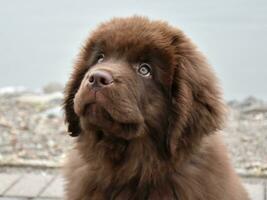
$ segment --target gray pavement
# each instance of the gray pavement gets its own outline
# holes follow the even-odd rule
[[[26,200],[30,199],[39,200],[53,200],[62,199],[63,195],[63,180],[61,176],[56,175],[44,174],[46,173],[40,174],[33,173],[21,174],[10,174],[0,173],[0,200]]]
[[[0,173],[0,200],[56,200],[63,199],[63,178],[59,175],[54,175],[43,173],[38,174],[34,173]],[[243,181],[245,186],[251,197],[251,200],[267,200],[267,190],[266,186],[267,182],[267,179],[244,178]]]

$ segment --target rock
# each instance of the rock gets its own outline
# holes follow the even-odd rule
[[[240,102],[236,101],[231,101],[227,104],[230,106],[241,111],[247,111],[257,109],[267,108],[266,103],[263,101],[256,98],[252,96],[249,97],[244,100]]]
[[[42,115],[49,118],[57,117],[61,117],[63,116],[63,112],[61,106],[57,106],[57,107],[52,108],[41,113],[41,115]]]
[[[60,92],[54,92],[56,93],[44,94],[29,94],[23,95],[17,98],[17,102],[24,104],[33,104],[31,105],[49,104],[53,103],[56,104],[60,104],[63,98],[63,94]]]
[[[11,94],[22,93],[26,93],[24,92],[28,91],[25,87],[21,86],[13,87],[9,86],[11,87],[6,87],[0,88],[0,95],[7,94]]]
[[[4,117],[0,116],[0,126],[6,127],[7,128],[11,128],[12,127],[10,122],[7,121]]]
[[[48,94],[58,92],[63,92],[64,86],[61,84],[56,82],[52,82],[48,84],[43,87],[43,92]]]
[[[252,96],[250,96],[246,98],[240,105],[242,107],[258,106],[264,105],[264,102],[263,101],[256,98]]]

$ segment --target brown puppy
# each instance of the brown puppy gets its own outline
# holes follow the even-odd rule
[[[101,25],[97,29],[85,43],[70,79],[66,87],[64,107],[70,134],[78,137],[75,148],[69,156],[69,160],[66,166],[66,200],[103,200],[108,199],[125,200],[129,199],[138,200],[173,200],[247,200],[248,197],[228,159],[225,148],[216,132],[222,127],[224,106],[222,102],[215,77],[212,71],[201,54],[187,37],[179,30],[159,21],[150,21],[146,18],[141,17],[117,18]]]

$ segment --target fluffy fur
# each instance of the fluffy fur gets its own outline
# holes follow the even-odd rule
[[[161,21],[151,21],[146,18],[136,16],[127,18],[116,18],[100,25],[89,37],[79,55],[72,74],[66,87],[65,94],[64,108],[69,130],[72,136],[77,136],[76,146],[69,155],[69,159],[65,167],[65,173],[66,183],[65,192],[67,200],[99,200],[112,199],[121,200],[132,199],[141,200],[145,199],[154,200],[246,200],[248,197],[230,163],[226,154],[226,150],[217,132],[222,128],[224,115],[224,107],[218,87],[216,78],[205,59],[183,32]],[[114,80],[110,85],[99,90],[94,89],[88,85],[89,76],[95,71],[105,71],[111,74]],[[148,63],[152,70],[149,76],[140,75],[139,66],[143,63]]]

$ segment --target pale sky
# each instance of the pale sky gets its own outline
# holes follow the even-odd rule
[[[76,55],[81,44],[95,26],[99,23],[115,16],[129,16],[135,14],[144,15],[154,19],[161,19],[167,21],[174,26],[180,27],[197,45],[206,56],[214,68],[221,82],[226,99],[243,98],[249,95],[267,99],[267,0],[226,0],[222,1],[212,0],[199,1],[195,0],[172,1],[168,0],[161,1],[151,0],[142,1],[126,0],[112,1],[92,0],[48,0],[44,1],[36,0],[10,0],[6,1],[0,0],[0,87],[23,85],[30,88],[39,88],[51,81],[66,82]]]

